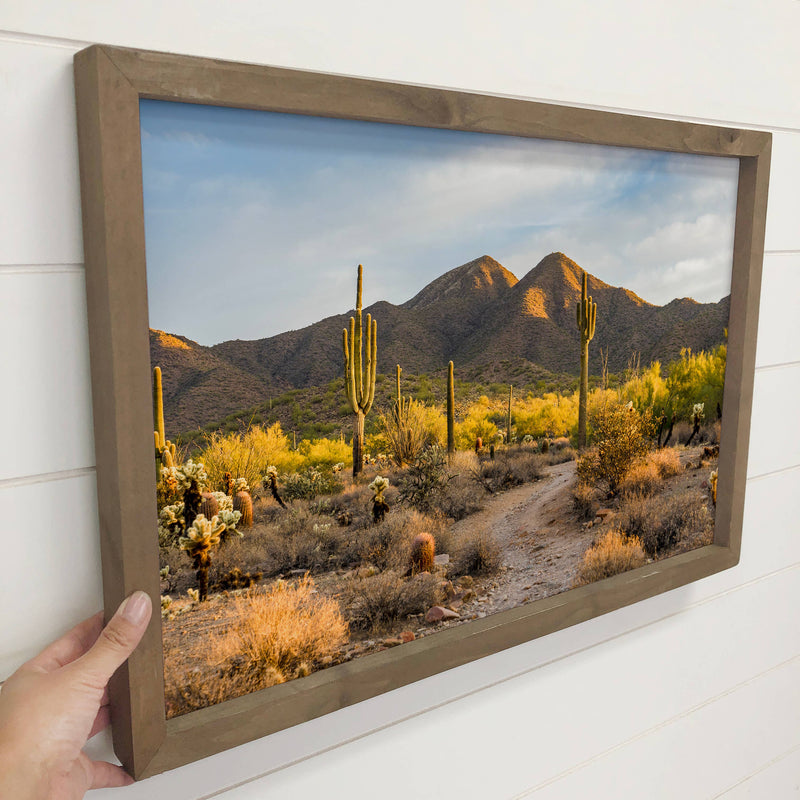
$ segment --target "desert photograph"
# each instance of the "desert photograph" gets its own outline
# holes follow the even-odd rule
[[[724,424],[724,388],[737,179],[737,160],[142,100],[141,117],[156,492],[166,713],[171,718],[394,647],[713,543],[718,462]]]

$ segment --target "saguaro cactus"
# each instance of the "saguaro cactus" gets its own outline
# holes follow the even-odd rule
[[[581,364],[578,431],[578,448],[585,448],[587,439],[587,410],[588,388],[588,346],[595,333],[597,305],[587,293],[588,274],[583,271],[581,299],[576,306],[577,325],[580,332],[581,342],[580,360]]]
[[[410,404],[410,398],[403,398],[401,392],[401,385],[400,378],[402,369],[399,364],[396,367],[396,397],[394,406],[392,410],[393,417],[399,429],[401,427],[405,419],[406,420]]]
[[[153,368],[153,387],[154,431],[155,458],[156,480],[160,479],[160,470],[162,466],[172,467],[176,465],[177,456],[175,445],[165,438],[162,385],[162,376],[160,368],[157,366]]]
[[[506,440],[507,444],[510,444],[512,439],[511,432],[511,414],[513,395],[513,386],[509,384],[509,389],[507,409],[507,417],[506,424],[507,431]]]
[[[349,329],[343,329],[343,348],[345,372],[345,392],[353,414],[355,414],[353,440],[353,462],[352,473],[354,478],[363,470],[363,454],[364,420],[373,404],[376,378],[377,354],[377,322],[367,313],[366,326],[366,337],[364,337],[362,322],[362,286],[363,266],[358,264],[356,318],[350,317]]]
[[[448,368],[447,401],[447,449],[449,458],[455,452],[454,433],[454,363],[450,360]]]

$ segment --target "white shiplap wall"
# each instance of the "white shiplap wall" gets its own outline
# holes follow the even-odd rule
[[[795,83],[800,72],[800,3],[794,0],[674,2],[666,9],[626,0],[601,3],[407,1],[401,5],[359,2],[277,4],[254,0],[145,0],[111,3],[7,0],[0,9],[0,370],[6,378],[0,404],[5,433],[0,469],[0,507],[7,509],[1,543],[6,566],[0,585],[0,680],[64,628],[99,608],[101,595],[71,61],[75,51],[97,42],[466,89],[775,131],[742,561],[736,569],[122,790],[94,793],[95,797],[252,800],[275,796],[349,798],[560,798],[782,798],[800,796],[800,631],[794,610],[800,605],[800,314],[800,101]],[[100,736],[92,747],[107,754],[108,740]]]

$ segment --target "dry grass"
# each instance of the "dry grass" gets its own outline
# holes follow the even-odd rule
[[[465,575],[478,575],[496,573],[502,564],[502,551],[490,531],[486,531],[473,534],[463,538],[455,547],[448,570],[448,576],[453,577]]]
[[[573,507],[577,513],[580,520],[586,521],[593,520],[599,507],[597,491],[594,487],[582,482],[578,482],[572,490],[572,499]]]
[[[225,633],[205,635],[193,652],[188,653],[181,647],[181,659],[165,654],[165,697],[167,716],[171,717],[309,674],[319,667],[322,660],[333,656],[348,639],[349,631],[337,601],[317,596],[312,579],[306,577],[294,585],[278,582],[265,592],[249,591],[233,599],[233,613],[224,626]],[[197,665],[187,669],[187,663]]]
[[[489,493],[494,493],[536,480],[542,476],[545,459],[549,456],[544,456],[531,449],[524,448],[510,449],[498,451],[494,460],[486,460],[481,463],[479,469],[473,473],[473,479]]]
[[[652,497],[634,496],[628,498],[619,509],[618,524],[625,533],[639,538],[645,551],[652,556],[657,556],[681,543],[688,549],[710,543],[713,539],[714,518],[704,497],[697,490],[686,490],[679,493]]]
[[[663,448],[652,452],[648,454],[647,459],[648,463],[652,463],[658,468],[660,476],[663,478],[671,477],[682,472],[683,468],[677,451],[673,448]]]
[[[337,602],[317,595],[313,580],[306,576],[293,586],[279,581],[266,592],[251,592],[234,599],[235,617],[230,634],[221,642],[220,653],[227,659],[235,655],[244,658],[249,667],[256,670],[267,667],[276,670],[287,680],[309,672],[315,663],[327,656],[332,656],[348,638],[349,630]]]
[[[618,488],[619,492],[625,496],[648,496],[653,494],[659,489],[661,482],[661,474],[657,465],[648,459],[638,462],[631,467],[620,482]]]
[[[577,586],[589,584],[638,567],[646,564],[646,556],[638,537],[627,537],[619,530],[613,529],[604,534],[602,538],[586,551],[575,584]]]
[[[407,580],[402,578],[395,571],[386,571],[367,577],[350,579],[343,590],[342,602],[347,611],[347,616],[352,626],[363,629],[380,630],[387,628],[398,620],[411,614],[424,613],[442,599],[440,580],[429,573],[420,573]]]

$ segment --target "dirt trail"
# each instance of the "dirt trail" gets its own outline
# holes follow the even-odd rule
[[[491,531],[503,554],[503,565],[498,575],[476,582],[477,598],[461,609],[462,617],[480,617],[561,592],[571,587],[584,553],[593,540],[596,531],[584,530],[577,521],[571,505],[571,489],[575,482],[575,461],[546,467],[544,480],[531,484],[527,484],[491,498],[483,510],[455,524],[451,530],[456,538],[479,531]]]

